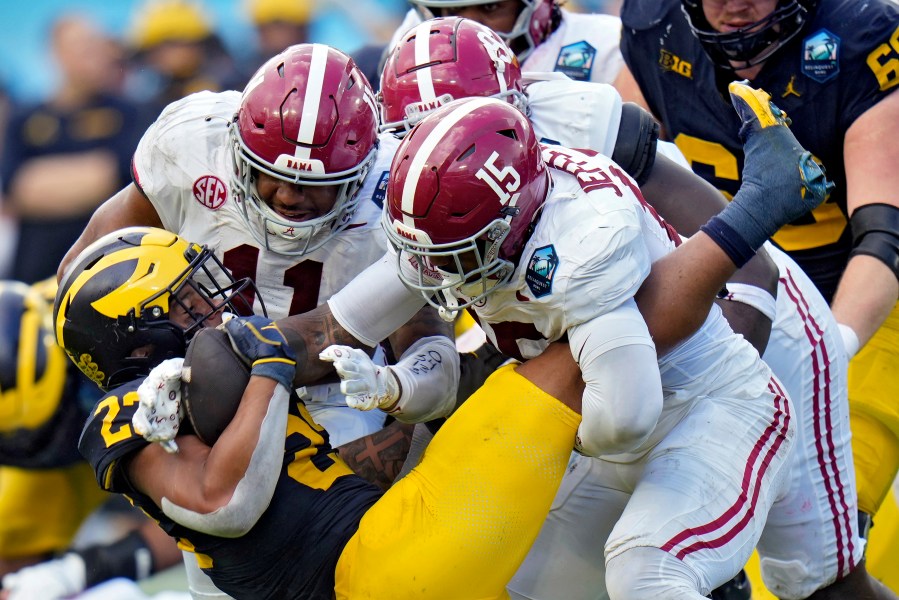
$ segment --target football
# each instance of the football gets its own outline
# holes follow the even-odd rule
[[[188,345],[184,362],[185,371],[183,378],[186,383],[183,400],[188,420],[196,435],[207,445],[213,445],[234,417],[250,377],[250,369],[234,351],[226,332],[212,328],[203,328],[198,331]]]

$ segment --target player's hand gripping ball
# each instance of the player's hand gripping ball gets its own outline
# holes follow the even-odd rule
[[[184,379],[186,383],[184,401],[186,415],[195,434],[207,445],[213,445],[235,415],[250,377],[250,368],[233,349],[228,335],[221,329],[205,328],[198,331],[189,344],[184,361]]]

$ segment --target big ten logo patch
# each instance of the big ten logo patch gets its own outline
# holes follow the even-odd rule
[[[217,177],[213,175],[208,175],[198,178],[194,183],[192,189],[193,195],[196,200],[204,206],[210,209],[215,210],[219,209],[227,200],[228,193],[227,186]]]
[[[688,78],[692,78],[692,64],[682,59],[669,51],[662,49],[660,52],[659,65],[665,70],[673,72]]]
[[[549,245],[536,249],[529,259],[527,268],[525,274],[525,280],[529,288],[535,297],[538,298],[548,295],[552,290],[552,284],[555,271],[559,263],[558,255],[556,253],[553,245]]]

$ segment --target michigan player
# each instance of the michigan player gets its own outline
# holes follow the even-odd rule
[[[899,157],[899,105],[896,40],[899,33],[899,8],[895,3],[881,0],[860,4],[842,0],[749,1],[735,4],[711,0],[628,1],[624,3],[622,49],[648,103],[670,137],[690,161],[694,170],[729,196],[738,188],[744,156],[734,129],[737,124],[721,96],[722,86],[732,79],[748,78],[773,94],[779,106],[794,119],[796,138],[824,164],[837,186],[826,203],[782,229],[772,238],[803,267],[832,306],[851,358],[848,377],[854,456],[860,505],[866,524],[882,503],[899,468],[899,405],[890,391],[896,387],[899,314],[896,303],[899,292],[899,174],[894,167]],[[886,575],[892,565],[871,564],[874,575]]]
[[[90,467],[77,451],[78,434],[97,395],[96,388],[71,365],[56,342],[52,327],[52,303],[56,288],[55,280],[29,286],[18,281],[0,281],[0,472],[0,575],[4,575],[1,596],[13,600],[39,597],[48,600],[65,597],[117,576],[138,580],[180,561],[180,554],[172,543],[156,534],[154,525],[137,514],[128,515],[127,533],[120,539],[109,544],[70,548],[76,533],[87,518],[112,497],[96,487]]]
[[[222,323],[221,311],[253,288],[247,280],[227,289],[232,282],[214,278],[222,272],[208,249],[189,244],[170,232],[150,228],[130,228],[105,236],[81,252],[61,282],[55,317],[57,336],[71,358],[108,393],[98,404],[84,428],[79,447],[93,467],[101,488],[124,494],[155,519],[166,532],[192,551],[218,588],[238,598],[494,598],[500,595],[537,532],[566,466],[577,430],[582,386],[578,369],[563,347],[551,349],[532,364],[500,371],[441,428],[420,466],[385,494],[353,473],[328,445],[326,431],[316,424],[292,391],[296,356],[271,320],[262,317],[232,318],[224,326],[236,350],[252,364],[251,378],[233,421],[211,448],[189,433],[176,436],[180,390],[179,360],[188,338],[200,327]],[[175,454],[137,434],[138,426],[149,439],[178,445]],[[167,415],[174,405],[173,421],[146,419],[157,410]],[[505,405],[516,401],[516,414],[509,415]],[[333,359],[340,351],[334,348],[325,354]],[[518,450],[528,446],[527,458]]]

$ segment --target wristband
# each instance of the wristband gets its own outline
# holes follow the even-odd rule
[[[705,224],[701,226],[701,230],[705,233],[725,252],[738,268],[743,267],[755,254],[755,249],[739,233],[719,216],[714,216]],[[766,241],[762,240],[759,245]]]

